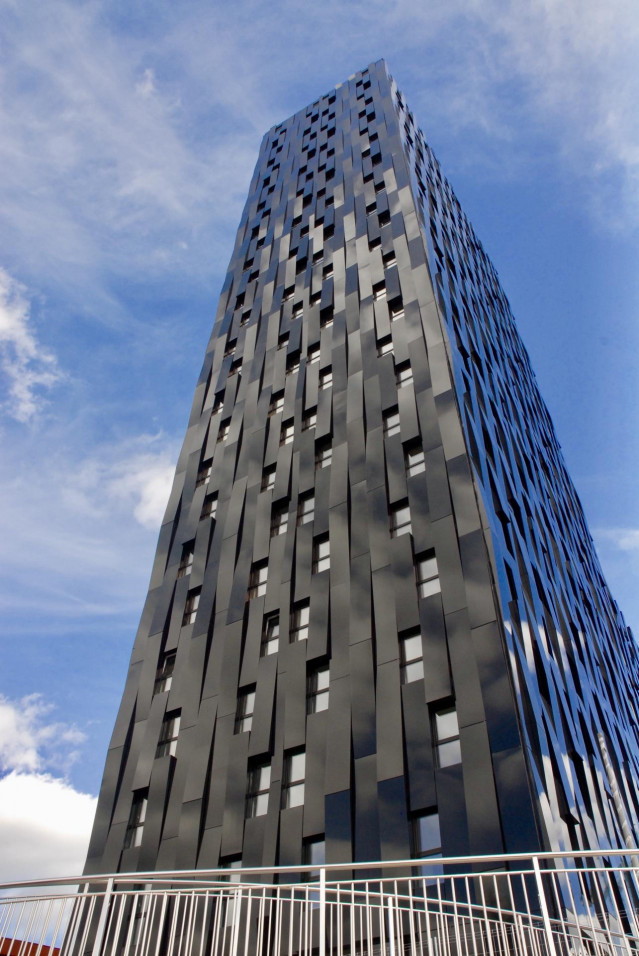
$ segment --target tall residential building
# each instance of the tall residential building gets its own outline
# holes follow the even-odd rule
[[[584,516],[498,277],[383,62],[377,62],[265,134],[218,309],[158,546],[152,578],[107,762],[87,865],[88,872],[313,863],[614,846],[638,840],[637,649],[604,582]]]

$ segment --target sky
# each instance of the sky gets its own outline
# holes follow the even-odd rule
[[[639,635],[639,379],[639,262],[639,11],[634,0],[324,0],[320,3],[246,0],[86,0],[0,0],[0,641],[0,881],[77,873],[82,868],[103,766],[148,581],[161,519],[236,230],[263,133],[374,60],[384,57],[500,275],[549,408],[613,593],[631,626]]]

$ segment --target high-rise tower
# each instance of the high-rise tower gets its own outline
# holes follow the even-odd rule
[[[331,862],[619,845],[638,836],[637,652],[603,579],[580,506],[497,275],[382,62],[378,62],[270,131],[264,139],[222,294],[160,538],[153,574],[106,766],[87,866],[88,872]]]

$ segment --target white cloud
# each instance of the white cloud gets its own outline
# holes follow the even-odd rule
[[[50,719],[53,708],[40,695],[31,695],[15,702],[0,696],[0,772],[0,842],[0,882],[74,875],[80,872],[83,866],[95,809],[95,798],[75,790],[69,782],[51,771],[66,769],[78,756],[76,748],[86,739],[86,735],[75,727]]]
[[[175,464],[171,455],[165,452],[140,454],[119,462],[111,468],[105,479],[107,493],[110,497],[131,504],[136,522],[148,530],[157,530],[161,524],[170,491],[175,469]]]
[[[0,883],[81,874],[84,865],[96,804],[95,797],[77,791],[66,781],[47,774],[19,772],[15,770],[0,779]]]
[[[42,407],[44,400],[40,390],[53,386],[61,377],[55,356],[40,345],[31,326],[29,304],[24,286],[16,282],[5,270],[0,267],[0,366],[7,377],[9,396],[5,406],[10,415],[21,422],[29,422]]]

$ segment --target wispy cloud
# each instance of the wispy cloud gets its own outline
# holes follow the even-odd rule
[[[8,381],[8,397],[4,404],[6,412],[17,420],[24,423],[34,418],[45,402],[43,393],[62,378],[55,355],[39,344],[30,316],[30,307],[25,288],[0,267],[0,366]]]
[[[46,768],[66,771],[78,757],[77,747],[86,740],[86,734],[74,726],[51,720],[53,707],[43,699],[41,695],[33,694],[13,702],[0,694],[0,771],[40,771]]]
[[[601,543],[606,543],[623,552],[637,553],[639,555],[639,528],[611,528],[609,529],[597,529],[594,533],[594,537],[598,539]]]

